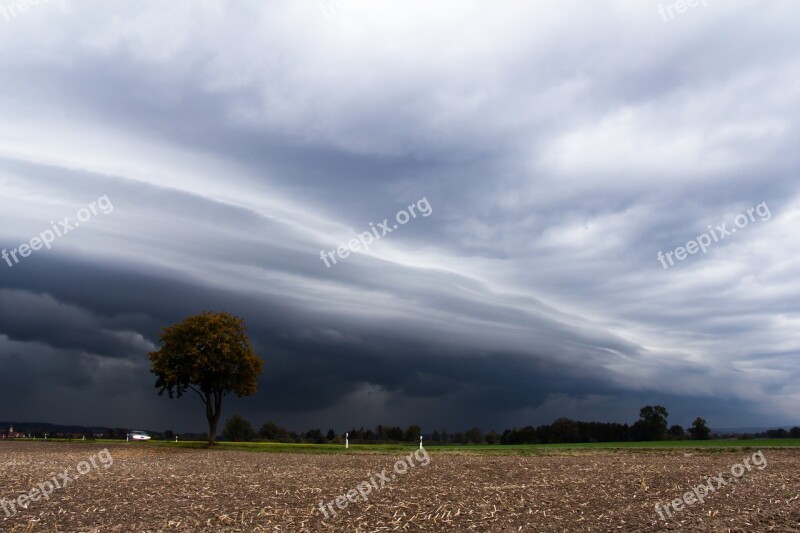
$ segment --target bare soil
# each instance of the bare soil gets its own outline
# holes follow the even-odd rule
[[[437,454],[433,451],[428,466],[417,465],[356,502],[326,519],[319,507],[321,501],[330,502],[385,469],[388,475],[402,455],[372,454],[336,455],[287,454],[171,449],[142,445],[108,445],[114,463],[106,468],[100,463],[49,496],[9,515],[0,507],[0,530],[22,532],[228,531],[232,532],[363,531],[697,531],[741,532],[762,531],[800,532],[800,450],[764,449],[767,467],[752,470],[698,502],[662,521],[654,509],[706,482],[706,477],[721,473],[730,480],[732,467],[756,451],[598,451],[536,456],[514,456]],[[73,478],[78,464],[103,449],[104,445],[4,442],[0,444],[0,499],[12,500],[68,468]]]

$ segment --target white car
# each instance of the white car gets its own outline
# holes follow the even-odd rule
[[[129,440],[138,441],[146,441],[151,439],[151,436],[147,433],[143,431],[134,430],[129,432],[128,435]]]

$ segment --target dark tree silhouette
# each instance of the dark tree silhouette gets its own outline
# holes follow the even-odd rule
[[[702,417],[698,417],[692,422],[692,427],[688,429],[688,430],[694,440],[708,440],[710,436],[710,429],[707,427],[706,422]]]
[[[243,320],[227,313],[205,312],[199,315],[189,317],[177,324],[163,329],[160,335],[161,349],[149,353],[151,372],[157,376],[156,385],[160,395],[167,391],[170,398],[181,397],[188,389],[197,394],[204,404],[209,428],[208,442],[211,447],[216,443],[216,432],[221,413],[223,397],[232,392],[239,396],[253,395],[257,389],[257,377],[262,373],[263,361],[253,352],[246,335],[246,327]]]
[[[232,415],[227,421],[222,431],[222,435],[225,440],[237,442],[244,442],[253,440],[255,438],[256,434],[250,422],[239,415]]]

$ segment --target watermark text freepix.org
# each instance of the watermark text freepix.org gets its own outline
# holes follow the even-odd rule
[[[97,454],[90,456],[89,461],[82,461],[77,464],[75,474],[70,475],[70,468],[65,469],[61,474],[51,473],[52,479],[40,483],[28,492],[10,500],[0,497],[0,507],[8,518],[13,516],[21,509],[27,509],[30,502],[38,502],[42,497],[49,501],[51,494],[57,489],[61,489],[74,482],[81,476],[88,474],[93,468],[97,469],[100,465],[107,469],[112,466],[114,461],[110,452],[105,448]]]
[[[730,470],[732,477],[726,480],[723,474],[719,474],[715,476],[706,478],[706,483],[695,486],[690,492],[686,492],[682,497],[673,500],[663,505],[656,504],[655,509],[661,519],[665,521],[667,520],[664,513],[671,518],[670,506],[674,512],[680,511],[684,508],[684,504],[691,505],[698,502],[702,504],[707,495],[741,478],[746,472],[750,472],[754,466],[763,471],[767,465],[767,460],[760,449],[750,457],[745,457],[742,463],[733,465]]]
[[[734,218],[734,223],[735,227],[727,228],[727,222],[713,228],[708,224],[709,232],[701,234],[694,239],[687,242],[685,246],[680,246],[672,251],[668,251],[665,255],[663,251],[657,252],[657,258],[665,270],[674,265],[673,256],[679,261],[683,261],[688,255],[692,255],[702,250],[703,254],[707,253],[709,246],[714,243],[718,242],[737,232],[737,228],[744,229],[752,222],[756,221],[754,213],[758,214],[761,222],[769,221],[772,216],[769,207],[765,201],[755,206],[747,209],[746,212],[738,215]]]
[[[707,0],[678,0],[675,2],[667,5],[661,4],[658,7],[658,11],[664,22],[668,22],[673,19],[678,15],[685,13],[689,8],[693,8],[701,4],[705,7],[708,7]],[[672,12],[674,8],[676,13]]]
[[[327,268],[331,268],[331,262],[337,265],[337,256],[341,259],[347,258],[351,252],[364,251],[368,251],[371,243],[396,230],[402,225],[417,217],[417,213],[425,217],[432,215],[432,208],[426,197],[423,197],[414,204],[410,204],[407,208],[398,212],[395,216],[395,220],[397,223],[390,226],[389,219],[384,219],[384,221],[376,226],[372,223],[369,224],[371,231],[367,231],[362,233],[356,238],[351,239],[348,243],[330,251],[321,250],[320,257]]]
[[[18,13],[23,13],[30,7],[34,6],[40,3],[49,3],[51,0],[17,0],[6,5],[0,5],[0,13],[6,21],[10,22],[10,21],[18,16]]]
[[[34,251],[40,250],[43,246],[50,249],[57,236],[61,237],[79,227],[81,223],[87,222],[94,216],[98,216],[98,207],[103,215],[113,212],[114,208],[108,196],[104,195],[97,200],[90,203],[88,207],[81,208],[76,214],[77,221],[72,223],[69,216],[65,218],[57,224],[50,220],[51,228],[43,231],[37,236],[31,238],[29,242],[21,244],[16,248],[10,251],[3,249],[0,253],[0,257],[11,267],[19,263],[21,258],[26,258]]]
[[[319,509],[324,515],[326,519],[336,515],[337,513],[334,509],[334,504],[338,509],[343,510],[351,503],[357,503],[359,499],[366,502],[373,489],[378,490],[382,489],[385,485],[396,478],[395,474],[388,475],[385,468],[378,474],[369,474],[369,481],[364,481],[358,484],[356,488],[350,490],[344,495],[339,496],[327,503],[319,501]],[[402,459],[398,460],[394,465],[394,472],[397,474],[406,474],[410,467],[415,468],[414,458],[422,466],[427,466],[430,462],[430,456],[424,448],[420,448]],[[330,510],[331,516],[327,511]]]

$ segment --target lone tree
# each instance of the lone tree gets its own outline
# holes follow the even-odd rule
[[[694,440],[708,440],[710,437],[710,429],[707,427],[706,422],[703,418],[698,417],[692,422],[692,427],[688,430]]]
[[[151,372],[157,376],[156,385],[161,396],[166,390],[170,398],[180,397],[188,390],[194,391],[204,403],[209,427],[209,446],[215,445],[217,426],[220,418],[223,397],[232,392],[241,397],[254,394],[257,389],[257,378],[263,370],[263,361],[253,352],[246,335],[246,326],[241,318],[225,313],[204,312],[199,315],[191,316],[172,326],[164,328],[160,335],[161,349],[148,354],[151,364]]]

